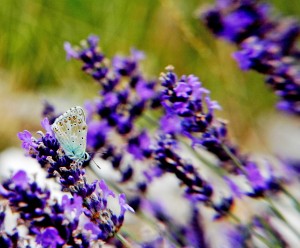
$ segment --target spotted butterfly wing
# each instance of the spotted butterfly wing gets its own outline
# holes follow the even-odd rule
[[[79,161],[83,161],[88,160],[89,156],[86,152],[87,125],[85,120],[85,116],[84,112],[82,108],[77,106],[70,109],[66,112],[57,118],[51,127],[55,134],[55,136],[66,155],[71,159]]]

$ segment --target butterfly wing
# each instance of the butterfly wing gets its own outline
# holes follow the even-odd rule
[[[60,144],[66,155],[72,159],[84,160],[86,147],[87,125],[85,119],[85,115],[83,109],[78,106],[70,109],[62,115],[57,118],[53,124],[52,128],[58,141]]]

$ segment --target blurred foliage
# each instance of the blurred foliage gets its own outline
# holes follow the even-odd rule
[[[67,101],[72,98],[84,99],[88,97],[95,97],[97,90],[97,86],[91,82],[90,78],[81,72],[79,63],[66,61],[63,46],[64,41],[69,41],[73,44],[77,44],[91,33],[101,36],[101,46],[109,58],[116,53],[127,54],[132,46],[144,51],[148,57],[143,64],[143,69],[149,77],[157,77],[162,70],[169,64],[174,64],[177,74],[187,74],[192,73],[200,77],[206,87],[211,90],[213,98],[219,101],[224,110],[220,115],[229,120],[233,135],[238,140],[243,141],[254,126],[258,117],[274,108],[275,96],[265,87],[262,77],[255,73],[244,73],[240,71],[230,55],[234,49],[231,45],[215,39],[196,18],[197,10],[212,1],[191,0],[187,1],[163,0],[145,0],[141,1],[123,0],[91,0],[87,1],[73,0],[52,1],[48,0],[2,0],[0,11],[0,65],[1,71],[6,73],[7,77],[2,77],[1,84],[6,84],[7,93],[2,93],[0,103],[1,111],[11,108],[14,100],[14,111],[18,112],[18,106],[22,105],[24,112],[30,112],[30,116],[39,114],[33,111],[32,106],[40,101],[40,95],[47,99],[54,95]],[[5,139],[1,141],[0,149],[16,143],[15,133],[27,127],[24,123],[31,120],[23,113],[22,121],[18,120],[18,114],[8,117],[4,113],[3,118],[8,118],[0,128],[0,133]],[[291,0],[287,2],[280,0],[270,2],[286,15],[299,15],[300,11],[299,0]],[[20,123],[19,125],[10,125],[11,122]],[[27,99],[37,98],[32,101]]]

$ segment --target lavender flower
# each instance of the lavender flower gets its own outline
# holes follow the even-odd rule
[[[270,225],[266,226],[266,232],[260,229],[265,223],[242,221],[237,217],[233,207],[247,196],[249,201],[256,199],[269,199],[281,192],[285,192],[285,181],[271,169],[263,172],[259,163],[239,151],[238,147],[231,142],[228,133],[226,121],[217,118],[216,111],[221,108],[218,103],[210,98],[210,93],[195,75],[177,76],[171,65],[161,75],[160,80],[146,80],[139,68],[140,60],[144,57],[143,53],[133,49],[128,57],[115,56],[110,63],[98,47],[99,37],[91,36],[78,48],[74,48],[68,43],[64,44],[68,58],[74,58],[83,62],[82,70],[96,80],[100,87],[100,92],[96,99],[86,103],[88,127],[87,148],[94,153],[100,151],[101,158],[110,162],[113,168],[121,174],[117,182],[128,191],[129,204],[124,193],[118,195],[119,214],[115,214],[108,204],[116,195],[107,185],[103,179],[88,183],[83,166],[87,166],[89,161],[82,165],[66,156],[55,138],[47,118],[42,121],[45,132],[37,132],[41,136],[37,138],[26,130],[18,135],[27,154],[36,159],[48,172],[48,177],[56,177],[64,190],[71,193],[72,197],[64,196],[61,201],[50,202],[50,192],[39,187],[22,171],[0,186],[0,195],[7,199],[11,207],[20,214],[36,243],[42,246],[53,247],[61,247],[66,245],[74,247],[92,247],[105,242],[116,247],[122,247],[120,241],[142,247],[156,247],[164,244],[171,247],[179,246],[208,247],[202,217],[214,221],[225,222],[230,219],[238,223],[228,235],[231,246],[254,246],[252,237],[258,237],[255,231],[259,230],[264,236],[272,238],[271,244],[286,244],[275,239]],[[218,8],[223,9],[234,2],[237,12],[231,13],[234,8],[225,10],[227,15],[225,19],[217,10],[212,14],[216,19],[209,17],[209,21],[217,21],[217,26],[213,27],[217,34],[237,43],[244,49],[236,55],[245,69],[255,69],[268,74],[280,73],[290,76],[289,65],[284,70],[273,62],[293,52],[293,48],[288,49],[297,30],[286,27],[285,32],[291,42],[269,34],[266,40],[264,35],[267,30],[282,29],[268,21],[268,8],[264,5],[256,6],[253,1],[245,1],[246,7],[239,2],[229,0],[219,2]],[[181,224],[174,219],[173,213],[166,211],[163,203],[149,198],[148,191],[152,183],[166,174],[175,177],[184,191],[182,200],[190,206],[187,216],[180,216]],[[129,232],[119,240],[113,237],[120,235],[126,211],[137,211],[151,220],[158,230],[158,234],[145,242],[141,241],[134,242]],[[202,172],[202,168],[205,164],[220,176],[221,183],[228,184],[228,192],[222,195],[223,188],[214,183],[209,176]],[[50,104],[46,104],[44,114],[54,121],[56,116],[54,109]],[[212,164],[201,156],[202,148],[214,156],[216,162]],[[15,243],[13,236],[7,235],[0,241],[9,244]],[[152,117],[152,109],[160,107],[161,118]],[[254,36],[255,30],[267,22],[271,24],[261,29],[260,35]],[[244,179],[247,190],[241,187],[235,179]],[[187,155],[181,148],[180,143],[186,144],[189,140]],[[152,124],[140,126],[140,119]],[[27,199],[31,199],[35,208],[31,209]],[[279,86],[270,80],[270,85]],[[238,17],[241,23],[235,22]]]
[[[263,3],[259,3],[259,1],[239,0],[238,1],[232,0],[218,0],[215,7],[208,10],[204,12],[202,16],[203,20],[208,27],[214,34],[232,42],[239,43],[243,41],[247,37],[253,36],[257,33],[261,36],[265,31],[271,23],[268,22],[269,6]]]
[[[227,130],[225,122],[219,120],[214,118],[214,111],[221,108],[216,101],[211,100],[209,96],[209,91],[202,86],[198,78],[193,75],[178,77],[174,72],[172,67],[168,67],[167,72],[162,74],[161,78],[162,84],[165,88],[162,98],[162,103],[168,117],[162,117],[161,122],[162,130],[168,133],[172,133],[188,137],[192,142],[192,147],[196,145],[200,145],[218,157],[223,163],[225,166],[225,162],[231,161],[231,157],[224,150],[223,146],[226,145],[230,149],[232,153],[237,155],[236,148],[231,144],[227,138]],[[169,123],[172,120],[176,121],[176,125],[171,128]]]
[[[249,159],[247,155],[240,153],[238,149],[229,139],[226,123],[214,117],[214,109],[221,109],[217,102],[210,99],[208,90],[204,88],[196,77],[192,75],[179,78],[174,72],[172,67],[167,67],[167,73],[162,74],[161,78],[162,84],[165,88],[162,98],[162,104],[166,112],[166,116],[161,119],[162,130],[173,135],[178,138],[185,136],[189,138],[192,142],[192,147],[199,146],[205,149],[216,156],[220,161],[219,165],[229,173],[242,175],[246,177],[253,191],[243,193],[249,196],[254,197],[264,196],[265,193],[277,192],[281,190],[281,184],[280,179],[272,175],[268,178],[263,178],[260,173],[255,163]],[[224,215],[221,211],[228,212],[229,206],[233,204],[233,200],[224,198],[222,202],[214,208],[219,212],[218,218]],[[241,192],[233,182],[229,182],[234,194],[240,197]],[[174,127],[169,127],[169,119],[176,120],[177,125]],[[176,165],[180,164],[170,157],[166,161],[174,161],[173,164]],[[225,175],[224,179],[228,182],[228,179]]]
[[[233,227],[227,230],[227,235],[230,247],[250,247],[247,245],[247,241],[249,240],[251,234],[249,233],[249,229],[244,226],[240,225]]]
[[[87,103],[88,115],[88,125],[91,132],[88,133],[87,144],[88,148],[93,151],[101,150],[104,153],[103,158],[111,160],[114,167],[120,170],[123,175],[124,180],[129,177],[130,169],[128,168],[122,172],[120,166],[122,156],[119,152],[115,152],[116,148],[107,142],[112,133],[117,132],[124,141],[124,147],[120,150],[126,150],[141,160],[144,155],[150,156],[149,151],[146,151],[147,142],[145,138],[147,134],[144,132],[140,133],[136,131],[135,122],[143,113],[147,109],[155,107],[158,95],[155,91],[156,83],[152,81],[145,80],[139,69],[139,62],[144,56],[142,52],[132,49],[130,57],[115,56],[110,64],[98,47],[98,39],[93,39],[92,43],[88,37],[86,44],[82,49],[76,50],[78,56],[71,56],[75,50],[67,49],[67,53],[72,57],[80,60],[84,63],[83,70],[92,75],[100,84],[102,88],[99,97],[96,101]],[[138,145],[144,143],[144,151],[139,151]],[[101,77],[95,76],[95,73],[103,75]],[[106,73],[100,74],[99,70]],[[87,55],[90,59],[85,59]]]
[[[144,58],[144,54],[138,50],[132,49],[130,56],[125,57],[121,56],[115,56],[110,64],[109,60],[100,51],[97,38],[91,45],[89,38],[80,49],[67,49],[67,53],[72,57],[82,61],[83,63],[83,70],[89,74],[100,84],[101,90],[97,99],[86,104],[89,130],[87,140],[87,146],[90,151],[95,152],[100,152],[102,158],[111,162],[112,166],[121,173],[121,182],[126,182],[132,179],[135,173],[131,164],[123,165],[123,158],[125,154],[129,154],[138,160],[143,160],[149,158],[152,152],[149,148],[150,140],[146,130],[139,130],[136,123],[145,111],[158,107],[160,104],[159,100],[160,94],[157,90],[157,85],[156,81],[146,80],[139,68],[140,61]],[[117,134],[120,138],[120,144],[113,144],[109,141]],[[101,77],[94,77],[99,71],[104,72]],[[78,56],[71,56],[75,50]],[[86,59],[87,54],[90,59]]]
[[[164,172],[168,172],[172,173],[187,187],[186,192],[187,196],[193,200],[198,201],[209,202],[213,192],[212,186],[198,175],[195,169],[192,164],[185,163],[183,159],[177,154],[174,148],[176,141],[169,137],[162,136],[157,144],[158,146],[155,150],[155,158],[157,165],[158,169]],[[161,175],[161,172],[156,174]]]
[[[150,156],[152,152],[150,148],[151,142],[150,138],[145,130],[141,132],[137,136],[131,137],[128,141],[127,151],[134,156],[134,158],[138,160],[142,160]]]
[[[96,242],[110,238],[119,230],[123,223],[125,212],[134,210],[126,203],[125,194],[120,194],[119,199],[120,208],[121,210],[119,216],[115,215],[108,207],[107,202],[109,196],[115,197],[114,193],[108,188],[102,179],[99,183],[99,189],[98,193],[95,192],[91,198],[82,198],[76,195],[72,199],[65,195],[62,198],[61,205],[57,202],[53,204],[50,200],[50,192],[39,187],[35,182],[31,182],[24,171],[20,171],[15,174],[11,180],[4,182],[0,189],[1,196],[9,200],[10,207],[16,212],[20,214],[20,217],[26,224],[31,233],[36,236],[36,242],[44,246],[56,247],[64,244],[68,244],[74,247],[89,247],[92,241]],[[79,217],[84,215],[91,218],[84,225],[88,230],[91,229],[93,234],[93,240],[89,240],[91,235],[81,230]],[[81,245],[78,246],[78,240],[80,240]]]
[[[128,210],[134,210],[125,204],[125,196],[121,195],[122,202],[120,201],[121,212],[119,216],[115,215],[107,206],[107,201],[109,196],[115,197],[105,184],[104,181],[100,181],[98,185],[97,180],[90,185],[86,180],[85,175],[85,171],[78,161],[73,161],[63,153],[49,126],[47,119],[44,119],[42,123],[47,132],[44,134],[40,131],[41,138],[37,139],[31,136],[29,132],[25,130],[23,133],[19,133],[19,137],[23,142],[23,146],[28,153],[28,154],[37,159],[40,164],[48,169],[49,177],[58,177],[64,191],[69,191],[75,196],[81,197],[83,199],[82,204],[80,201],[80,209],[84,206],[84,214],[89,217],[91,221],[97,225],[101,231],[97,238],[101,240],[105,240],[113,236],[119,230],[123,223],[125,211]],[[54,231],[50,229],[49,234],[55,235]],[[40,235],[44,235],[42,232]]]
[[[49,228],[45,228],[45,230],[41,233],[38,234],[36,238],[36,243],[39,244],[44,247],[56,248],[57,246],[61,246],[65,243],[64,241],[59,235],[58,230],[53,227],[47,227]]]
[[[207,26],[215,35],[225,39],[238,45],[239,50],[232,55],[237,60],[242,70],[247,70],[251,69],[266,75],[266,82],[275,92],[279,98],[278,109],[296,114],[300,114],[299,107],[299,84],[300,80],[299,65],[299,51],[296,45],[300,32],[300,27],[299,23],[291,19],[285,18],[273,18],[270,6],[257,0],[253,1],[243,0],[236,1],[230,0],[218,0],[216,6],[208,10],[202,15],[202,19]]]
[[[163,92],[158,94],[154,94],[154,83],[146,83],[138,72],[137,62],[141,54],[132,53],[130,58],[117,57],[113,59],[112,69],[108,69],[110,77],[104,77],[99,80],[103,88],[101,95],[101,101],[96,101],[95,107],[89,103],[88,107],[91,111],[87,116],[100,115],[101,122],[90,121],[93,127],[104,127],[106,130],[104,134],[103,129],[93,129],[92,134],[88,134],[88,141],[91,140],[97,149],[101,148],[104,152],[102,158],[111,160],[113,167],[119,169],[122,158],[122,155],[115,152],[121,148],[106,142],[112,130],[116,130],[122,137],[127,144],[122,149],[133,155],[136,160],[144,160],[154,155],[159,163],[156,168],[152,168],[149,172],[145,167],[145,173],[150,179],[154,176],[161,175],[161,171],[174,173],[187,187],[186,192],[187,196],[198,201],[211,202],[210,197],[213,193],[211,186],[197,175],[192,165],[182,163],[181,159],[175,152],[171,156],[172,149],[168,150],[158,149],[153,150],[149,149],[151,142],[145,131],[134,131],[137,129],[132,124],[135,119],[142,114],[145,104],[150,100],[157,95],[161,97],[163,105],[167,113],[165,121],[167,121],[175,116],[182,117],[181,127],[176,129],[178,133],[183,132],[187,136],[192,138],[192,133],[201,133],[209,126],[213,119],[213,110],[221,107],[214,101],[211,101],[208,95],[209,91],[202,87],[198,79],[192,75],[186,77],[184,76],[177,82],[177,77],[170,69],[167,74],[162,76],[162,85],[168,88]],[[128,167],[122,170],[122,177],[121,182],[125,182],[132,178],[134,170],[130,164]],[[117,86],[123,76],[129,77],[129,87]],[[174,163],[181,162],[175,167],[168,163],[174,158]],[[94,51],[94,45],[89,48],[86,48],[81,51],[86,53],[87,49],[91,49],[92,54]],[[157,144],[163,144],[168,141],[163,139]],[[106,87],[109,82],[114,82],[111,87]],[[196,138],[192,140],[195,144],[200,141]],[[147,185],[139,181],[137,188],[141,185]],[[216,208],[217,211],[223,211],[223,207]],[[166,125],[162,121],[162,125],[166,131]],[[131,99],[134,99],[134,106]],[[99,139],[101,143],[97,145]],[[144,192],[144,188],[140,192]]]
[[[15,227],[13,231],[13,232],[9,234],[10,233],[5,232],[5,228],[4,223],[6,216],[5,211],[7,209],[2,206],[1,207],[0,218],[0,246],[3,247],[10,247],[17,246],[17,245],[19,238],[19,234]],[[0,191],[2,191],[2,189],[0,189]],[[1,195],[1,192],[0,193]]]
[[[72,234],[78,227],[79,218],[78,218],[82,211],[82,201],[80,197],[80,205],[70,205],[74,200],[68,200],[63,198],[62,205],[55,203],[50,204],[50,192],[39,187],[36,182],[31,182],[29,178],[24,171],[19,171],[9,180],[4,182],[1,186],[1,196],[7,199],[11,208],[15,212],[20,214],[20,218],[29,230],[30,234],[36,235],[36,242],[45,246],[55,247],[59,247],[65,244],[74,245],[74,247],[89,247],[86,245],[80,246],[76,246],[76,239],[82,240],[82,238]],[[69,217],[67,215],[74,211],[78,212],[75,216]],[[77,197],[75,196],[75,202]]]
[[[191,212],[192,212],[189,223],[189,225],[187,225],[185,232],[188,238],[187,239],[193,247],[206,247],[208,246],[206,241],[205,238],[205,231],[202,224],[202,217],[199,212],[199,210],[195,207],[192,206]]]
[[[214,110],[221,107],[215,102],[210,100],[208,90],[201,86],[201,83],[198,78],[192,75],[187,76],[183,76],[177,80],[177,76],[173,71],[172,67],[167,67],[167,73],[162,74],[161,79],[162,84],[165,88],[162,97],[162,102],[163,106],[166,111],[166,117],[162,121],[162,126],[169,126],[167,122],[169,118],[175,119],[176,118],[180,121],[181,127],[177,129],[178,133],[182,132],[186,136],[192,139],[193,143],[198,143],[196,133],[203,133],[209,127],[213,120]],[[166,128],[162,127],[162,128],[166,130]]]

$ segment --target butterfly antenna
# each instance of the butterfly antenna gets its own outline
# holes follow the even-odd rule
[[[100,169],[102,168],[97,164],[93,158],[92,161],[93,161],[93,163]],[[87,153],[90,159],[92,153]],[[96,154],[97,152],[93,153],[93,154]],[[99,153],[99,152],[98,152]]]
[[[94,152],[89,154],[100,154],[100,156],[104,154],[106,152],[101,151],[97,151],[99,152]]]
[[[93,163],[100,169],[102,168],[96,163],[94,159],[92,159]]]

